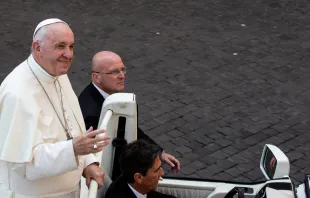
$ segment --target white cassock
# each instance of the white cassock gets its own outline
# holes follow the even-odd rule
[[[68,198],[79,197],[79,184],[82,174],[84,168],[97,160],[93,154],[75,157],[72,140],[68,140],[64,128],[59,119],[64,123],[66,118],[69,131],[73,137],[80,135],[85,131],[85,127],[80,107],[67,75],[56,77],[51,76],[37,64],[31,54],[28,59],[15,68],[5,79],[2,83],[0,89],[0,198],[40,198],[47,197]],[[31,71],[29,65],[46,90],[48,95],[51,100],[50,102],[42,87]],[[63,102],[63,106],[61,106],[60,90],[62,90]],[[56,109],[51,105],[51,101]],[[55,110],[59,114],[58,118]]]

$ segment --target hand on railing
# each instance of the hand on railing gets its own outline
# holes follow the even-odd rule
[[[93,179],[97,182],[98,186],[98,188],[101,188],[104,182],[104,171],[97,165],[99,164],[93,163],[86,167],[83,172],[83,176],[84,176],[86,180],[86,184],[89,189],[90,187],[91,179]]]

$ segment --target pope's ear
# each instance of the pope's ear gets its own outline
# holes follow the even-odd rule
[[[32,50],[35,51],[40,51],[40,46],[38,41],[34,41],[32,44]]]

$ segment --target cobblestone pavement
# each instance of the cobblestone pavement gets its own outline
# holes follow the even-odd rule
[[[112,50],[120,54],[128,68],[127,91],[136,93],[139,106],[139,124],[145,131],[169,152],[179,158],[182,164],[181,172],[177,176],[204,178],[250,182],[264,179],[259,168],[260,155],[264,144],[269,143],[280,147],[289,157],[291,164],[291,176],[295,181],[302,182],[305,173],[310,173],[310,132],[310,113],[309,109],[310,103],[310,68],[308,64],[310,48],[310,9],[308,1],[268,0],[243,1],[239,0],[171,0],[159,1],[155,0],[109,1],[89,0],[85,1],[73,0],[69,3],[57,0],[44,3],[31,0],[2,0],[0,10],[1,62],[0,75],[1,81],[12,68],[28,56],[31,43],[32,33],[38,22],[49,17],[59,17],[71,25],[76,37],[75,60],[70,71],[70,78],[77,94],[90,80],[90,60],[95,53],[101,50]]]

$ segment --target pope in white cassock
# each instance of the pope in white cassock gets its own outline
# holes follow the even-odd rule
[[[96,135],[105,132],[101,130],[94,130],[90,128],[85,134],[86,130],[78,101],[68,78],[67,73],[72,61],[73,56],[74,36],[72,31],[66,23],[58,19],[47,19],[38,24],[33,36],[32,51],[31,55],[8,75],[2,83],[0,89],[0,198],[40,198],[47,197],[68,198],[79,197],[80,181],[82,174],[86,179],[87,186],[92,178],[102,187],[104,174],[93,154],[102,150],[109,142],[109,137],[96,137]]]

